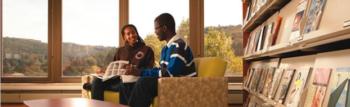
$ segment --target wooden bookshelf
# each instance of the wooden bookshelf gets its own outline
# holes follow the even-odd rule
[[[254,16],[251,16],[251,18],[243,27],[243,31],[251,31],[264,22],[273,14],[278,11],[289,2],[291,1],[289,0],[267,0],[268,2],[258,10]],[[248,2],[247,0],[245,1]]]
[[[348,61],[350,57],[350,27],[348,23],[350,22],[349,5],[350,1],[346,0],[326,0],[321,4],[315,3],[315,1],[309,0],[267,0],[267,3],[263,0],[243,0],[244,21],[243,31],[244,45],[245,51],[243,59],[244,70],[243,68],[244,80],[249,84],[244,83],[244,105],[251,104],[250,98],[254,95],[253,100],[260,100],[253,103],[253,106],[256,102],[262,106],[285,107],[288,105],[296,106],[295,104],[306,106],[310,106],[317,100],[315,90],[319,91],[319,86],[314,85],[316,72],[321,71],[315,68],[326,68],[330,72],[334,72],[338,69],[343,67],[348,68],[350,73],[350,62]],[[292,68],[293,74],[282,78],[292,77],[291,79],[283,81],[290,81],[290,83],[285,82],[281,85],[278,83],[277,85],[288,87],[287,93],[285,90],[281,91],[279,86],[277,91],[271,91],[279,94],[274,95],[280,101],[287,102],[285,105],[277,102],[275,99],[270,99],[263,95],[270,96],[260,90],[266,91],[266,87],[261,87],[261,83],[266,84],[267,83],[255,81],[267,81],[269,69],[271,67],[275,67],[284,73]],[[291,86],[294,80],[298,80],[294,73],[298,73],[298,75],[303,75],[303,79],[308,76],[303,82],[308,89],[303,90],[295,89],[296,85]],[[327,91],[325,97],[318,105],[327,106],[330,91],[328,89],[331,84],[326,84],[323,88],[327,87]],[[254,3],[253,7],[258,6],[252,10],[256,12],[249,18],[245,18],[251,13],[246,11],[253,5],[249,3]],[[290,90],[299,90],[298,97],[288,97],[288,94],[295,95],[295,93],[291,94]],[[269,64],[271,59],[278,59],[277,64]],[[295,26],[298,26],[297,39],[294,39],[295,35]],[[318,8],[317,13],[309,10],[312,8]],[[269,28],[270,25],[276,27],[276,23],[280,28]],[[302,100],[294,102],[294,98],[299,98]],[[295,24],[299,17],[301,21]],[[302,70],[308,67],[310,70]],[[249,78],[257,78],[254,81]],[[297,14],[303,12],[301,16]],[[330,75],[328,79],[332,79]],[[280,77],[278,81],[282,81]],[[261,5],[262,2],[266,4]],[[269,87],[269,85],[264,86]]]
[[[303,40],[296,42],[292,44],[287,43],[283,44],[280,44],[270,47],[267,51],[254,53],[255,54],[245,55],[243,58],[246,60],[267,59],[277,57],[285,56],[288,54],[292,54],[299,51],[299,55],[301,55],[303,51],[305,55],[306,54],[309,54],[318,52],[326,50],[321,47],[336,47],[332,49],[336,49],[337,46],[333,46],[336,44],[333,44],[340,41],[349,40],[350,38],[350,28],[346,28],[338,31],[327,33],[329,34],[317,35],[310,35],[303,39]],[[342,48],[347,48],[350,46],[345,44]]]
[[[263,101],[264,103],[260,105],[264,105],[262,106],[266,107],[274,106],[279,107],[284,107],[286,106],[273,100],[268,98],[267,97],[260,94],[252,91],[246,88],[243,88],[244,90],[250,93],[257,98]]]

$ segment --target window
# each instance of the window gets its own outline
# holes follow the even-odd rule
[[[62,73],[63,77],[73,77],[80,76],[96,72],[97,70],[101,70],[106,67],[113,60],[116,48],[119,44],[119,0],[64,0],[62,2]]]
[[[124,1],[118,0],[31,0],[1,0],[2,4],[1,8],[2,10],[1,54],[2,58],[1,69],[1,78],[5,77],[6,82],[33,82],[32,79],[36,82],[75,82],[79,81],[79,77],[105,68],[110,61],[112,61],[115,53],[115,48],[119,46],[119,26],[119,22],[134,24],[137,28],[141,37],[146,41],[147,45],[151,46],[155,52],[155,61],[159,61],[161,48],[165,45],[165,42],[160,42],[154,33],[154,19],[160,14],[166,12],[172,14],[175,18],[177,34],[181,36],[188,42],[189,36],[189,16],[190,8],[193,22],[200,27],[190,26],[193,28],[200,28],[203,24],[202,17],[204,8],[204,23],[205,29],[195,29],[193,35],[191,35],[192,46],[195,56],[203,56],[203,46],[204,48],[204,56],[215,56],[224,57],[229,63],[229,73],[242,75],[242,35],[240,30],[242,18],[241,14],[242,4],[240,0],[226,0],[218,2],[210,0],[205,0],[203,9],[203,0],[194,1],[184,0],[154,0],[150,1],[142,0],[128,0]],[[198,42],[198,38],[203,39],[202,30],[204,30],[204,35],[205,41]],[[130,6],[118,6],[122,3],[130,4]],[[49,66],[51,65],[60,65],[58,66]],[[120,8],[123,12],[120,13]],[[129,12],[128,14],[122,13]]]
[[[159,61],[160,59],[160,55],[162,47],[165,45],[165,42],[160,42],[157,37],[154,33],[154,19],[159,15],[162,13],[168,13],[172,14],[175,19],[177,34],[181,36],[186,40],[187,40],[189,33],[189,1],[187,0],[154,0],[150,1],[146,0],[129,0],[130,2],[130,15],[129,20],[130,18],[130,24],[134,24],[137,28],[140,35],[145,41],[147,45],[151,47],[154,51],[155,55],[155,61]]]
[[[223,0],[219,2],[212,0],[205,0],[204,3],[204,43],[204,56],[217,57],[222,57],[228,62],[227,75],[233,74],[236,75],[242,75],[243,67],[242,63],[243,49],[243,40],[241,27],[242,21],[242,15],[241,11],[242,7],[242,0]]]
[[[31,78],[36,77],[48,77],[49,72],[48,49],[48,0],[2,0],[3,4],[2,5],[3,12],[2,17],[3,17],[2,22],[2,38],[3,51],[1,51],[3,56],[2,71],[2,77],[27,77]]]

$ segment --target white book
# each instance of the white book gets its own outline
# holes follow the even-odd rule
[[[126,71],[125,66],[129,64],[129,61],[122,60],[118,60],[118,61],[111,62],[108,66],[104,73],[105,74],[90,74],[98,78],[102,79],[102,81],[105,81],[113,77],[118,76],[124,75]]]

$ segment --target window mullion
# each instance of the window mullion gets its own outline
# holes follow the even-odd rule
[[[190,28],[189,44],[192,49],[193,52],[195,57],[200,57],[204,56],[204,32],[203,34],[204,30],[204,0],[190,0],[190,21]]]

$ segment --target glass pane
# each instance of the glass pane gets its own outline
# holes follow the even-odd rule
[[[1,51],[3,56],[2,75],[4,77],[48,77],[48,0],[2,0],[3,4],[3,15],[3,27],[2,38],[3,51]]]
[[[205,0],[204,3],[205,10],[204,11],[205,18],[204,25],[205,25],[204,32],[204,55],[209,57],[221,57],[225,59],[228,63],[228,67],[226,72],[226,76],[231,74],[236,75],[241,75],[243,67],[242,63],[243,49],[243,39],[241,27],[242,21],[242,0],[222,0],[218,1],[212,0]]]
[[[119,6],[119,0],[63,0],[62,9],[63,9],[62,16],[62,72],[64,77],[80,76],[88,74],[93,73],[106,67],[108,63],[112,61],[115,53],[115,49],[119,44]]]
[[[154,19],[159,15],[163,13],[168,13],[172,14],[175,20],[177,34],[181,36],[187,41],[187,40],[189,33],[189,0],[135,0],[129,0],[129,12],[130,10],[129,16],[129,20],[130,24],[134,24],[137,28],[140,35],[145,41],[145,43],[153,49],[155,54],[155,60],[157,63],[160,59],[160,55],[162,47],[165,45],[165,42],[160,42],[154,32]]]

